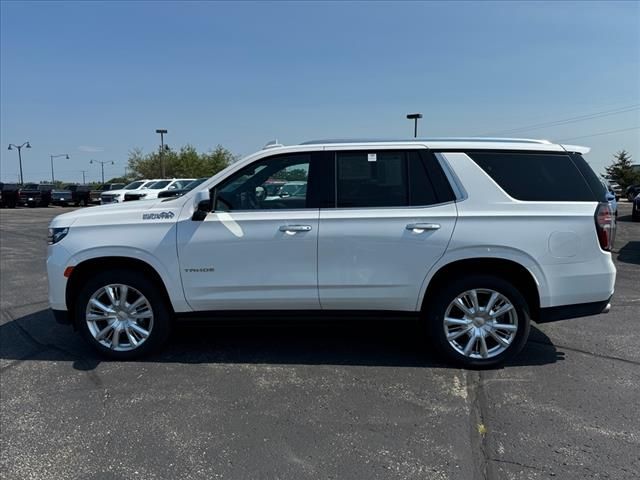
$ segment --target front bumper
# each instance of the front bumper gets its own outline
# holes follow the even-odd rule
[[[610,302],[612,297],[608,299],[603,301],[560,306],[541,308],[537,323],[547,323],[562,320],[590,316],[609,312],[611,306]]]

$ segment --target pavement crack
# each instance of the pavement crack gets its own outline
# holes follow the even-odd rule
[[[474,479],[481,480],[490,480],[496,478],[495,470],[491,461],[487,439],[488,429],[486,425],[487,399],[484,387],[484,372],[480,371],[466,371],[468,396],[470,404],[469,421],[470,419],[470,447],[473,457],[473,463]]]
[[[497,463],[501,463],[518,466],[524,468],[530,469],[543,472],[546,472],[546,470],[542,468],[513,461],[506,460],[497,458],[490,458],[489,461]]]
[[[585,350],[554,343],[532,339],[530,339],[529,342],[541,345],[544,345],[584,354],[587,355],[599,358],[622,362],[633,365],[640,366],[640,362],[603,354],[592,352]]]

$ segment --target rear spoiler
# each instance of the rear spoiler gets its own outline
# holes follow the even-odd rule
[[[559,145],[566,150],[568,152],[573,152],[582,154],[586,154],[590,152],[591,148],[589,147],[579,146],[573,145],[569,145],[561,144],[563,145]]]

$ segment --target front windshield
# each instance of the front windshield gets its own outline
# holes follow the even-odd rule
[[[147,188],[152,189],[161,189],[167,186],[167,185],[172,182],[169,180],[165,180],[161,181],[158,181],[154,183],[147,187]]]
[[[135,181],[129,184],[124,187],[125,190],[133,190],[137,189],[145,183],[144,181]]]

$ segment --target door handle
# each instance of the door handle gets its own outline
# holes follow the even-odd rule
[[[311,225],[283,225],[279,227],[279,231],[284,232],[288,234],[293,234],[297,232],[307,232],[312,230],[312,229]]]
[[[427,230],[437,230],[441,228],[440,224],[432,223],[414,223],[412,224],[407,224],[406,229],[414,232],[415,233],[422,233]]]

